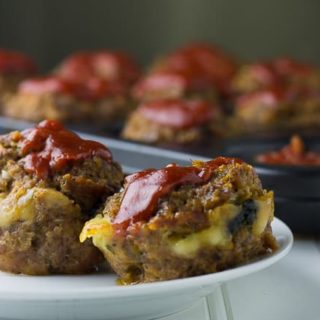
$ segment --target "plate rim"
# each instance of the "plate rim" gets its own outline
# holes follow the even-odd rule
[[[53,292],[43,289],[37,292],[29,289],[21,291],[19,290],[5,291],[0,289],[0,298],[2,301],[13,300],[36,301],[40,302],[57,301],[63,300],[64,301],[90,300],[127,298],[128,299],[137,298],[149,295],[153,296],[183,291],[194,288],[207,288],[216,286],[222,283],[254,273],[264,269],[274,264],[287,255],[292,247],[294,238],[292,233],[288,226],[278,218],[274,218],[271,228],[276,229],[275,235],[280,244],[280,248],[276,252],[256,261],[253,261],[247,264],[223,271],[215,273],[180,279],[127,286],[110,286],[95,288],[94,291],[91,287],[81,289],[77,288],[70,288],[67,292],[66,290]],[[9,277],[25,277],[48,278],[57,276],[34,276],[16,275],[7,273]],[[81,275],[71,276],[59,276],[60,277],[82,277]],[[91,275],[83,275],[87,278]]]

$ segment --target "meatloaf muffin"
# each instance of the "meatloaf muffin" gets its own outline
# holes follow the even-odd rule
[[[239,96],[235,101],[233,116],[229,120],[230,128],[230,132],[246,132],[269,131],[274,129],[278,131],[304,129],[311,129],[319,128],[320,124],[320,90],[316,90],[299,85],[291,85],[289,86],[280,86],[267,88],[247,93]]]
[[[0,187],[0,269],[4,271],[34,275],[53,274],[77,274],[93,271],[102,258],[100,252],[88,242],[80,244],[79,235],[85,221],[94,215],[97,208],[111,195],[120,189],[123,178],[123,174],[119,165],[113,161],[110,151],[100,143],[82,139],[74,133],[66,130],[56,121],[44,121],[34,128],[8,134],[0,137],[0,166],[1,170]]]
[[[100,214],[86,223],[80,237],[82,242],[91,237],[95,245],[102,251],[114,270],[119,275],[121,283],[128,284],[173,279],[204,274],[220,271],[242,264],[271,252],[277,248],[277,242],[273,236],[270,224],[273,218],[274,210],[273,192],[262,189],[260,180],[251,166],[239,160],[221,157],[207,162],[194,161],[191,167],[183,167],[173,164],[159,170],[149,169],[126,177],[124,190],[109,198]]]
[[[116,51],[100,50],[102,51],[82,52],[75,53],[66,58],[56,69],[55,72],[61,78],[74,82],[86,82],[88,78],[96,77],[112,82],[117,82],[122,84],[126,87],[130,87],[138,78],[140,74],[139,68],[135,60],[125,53]]]
[[[238,94],[246,93],[281,85],[287,86],[288,85],[301,85],[305,87],[309,87],[315,89],[320,89],[320,72],[313,66],[299,62],[290,58],[279,58],[268,62],[254,63],[245,65],[237,72],[232,81],[231,87],[233,93]]]
[[[24,54],[15,51],[0,49],[0,106],[5,99],[13,93],[14,93],[20,81],[36,72],[36,66],[34,62],[31,58]]]
[[[166,99],[142,103],[130,116],[122,132],[122,137],[131,140],[152,143],[163,143],[167,142],[182,143],[187,143],[197,141],[203,138],[208,134],[221,131],[222,125],[221,121],[222,119],[220,109],[216,104],[208,102],[204,100],[194,99]]]
[[[242,95],[235,101],[234,115],[237,121],[237,129],[240,130],[261,130],[271,128],[277,126],[287,120],[292,109],[287,97],[287,91],[282,87],[272,87],[274,88],[265,89]]]
[[[236,64],[234,60],[219,49],[211,45],[202,43],[193,44],[180,48],[164,57],[154,64],[150,72],[155,72],[159,71],[166,72],[173,72],[184,75],[187,79],[192,80],[194,90],[205,91],[210,92],[210,90],[224,96],[229,93],[229,86],[232,78],[236,71]]]
[[[59,77],[70,82],[80,84],[87,91],[91,91],[91,107],[90,121],[99,124],[109,124],[118,121],[123,121],[135,105],[132,100],[130,94],[131,88],[140,75],[140,71],[136,62],[132,57],[122,52],[115,51],[101,50],[102,51],[84,52],[75,53],[65,59],[57,68],[54,72]]]
[[[155,65],[155,69],[162,70],[168,70],[186,73],[193,76],[198,79],[199,84],[207,82],[214,86],[218,93],[224,95],[229,93],[229,89],[230,83],[237,69],[235,60],[216,47],[205,43],[194,43],[178,49],[165,57]]]
[[[90,114],[91,108],[88,101],[80,100],[77,96],[78,93],[82,93],[84,91],[78,89],[79,86],[53,76],[49,77],[33,78],[27,79],[21,82],[15,95],[4,104],[3,109],[3,114],[9,117],[17,118],[35,122],[38,122],[45,119],[51,119],[63,122],[78,122],[85,121]]]
[[[217,92],[213,85],[212,81],[205,79],[200,80],[199,77],[193,75],[193,74],[181,71],[173,71],[168,70],[164,71],[155,71],[148,74],[139,81],[137,83],[133,89],[132,94],[135,100],[145,102],[154,101],[162,99],[172,99],[195,98],[205,99],[214,102],[217,100]]]

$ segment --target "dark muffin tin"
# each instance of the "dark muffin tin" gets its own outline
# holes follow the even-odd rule
[[[107,145],[113,153],[115,159],[121,163],[125,172],[129,173],[143,169],[153,167],[158,168],[174,162],[183,165],[190,164],[190,160],[198,159],[204,161],[220,155],[224,156],[239,157],[254,166],[262,181],[264,188],[274,190],[275,196],[275,214],[289,225],[297,233],[320,235],[320,167],[266,165],[255,162],[255,157],[259,154],[270,151],[278,150],[289,143],[289,137],[280,137],[247,139],[209,140],[201,143],[182,146],[168,144],[158,147],[124,141],[115,137],[116,133],[109,133],[109,137],[98,134],[81,133],[84,138],[95,140]],[[34,125],[27,122],[8,119],[0,117],[0,132],[7,132],[13,130],[20,130]],[[320,151],[320,144],[316,136],[303,139],[309,149]]]

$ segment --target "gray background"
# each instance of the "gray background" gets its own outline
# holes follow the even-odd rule
[[[0,0],[0,47],[14,48],[26,51],[35,57],[44,71],[55,65],[59,60],[72,51],[80,49],[91,49],[107,47],[125,49],[134,54],[142,64],[146,64],[157,54],[167,51],[188,41],[197,40],[207,40],[219,44],[242,59],[260,59],[277,55],[288,55],[320,64],[320,44],[318,32],[320,28],[320,0],[170,0],[77,0],[56,1],[34,0]]]

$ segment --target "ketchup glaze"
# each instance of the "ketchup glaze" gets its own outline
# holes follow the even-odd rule
[[[223,165],[242,163],[241,159],[218,157],[216,159],[203,163],[201,167],[191,166],[187,167],[183,167],[173,164],[167,166],[161,169],[148,169],[128,176],[125,180],[125,188],[119,210],[113,222],[114,229],[126,229],[132,223],[140,221],[148,221],[152,216],[157,206],[159,199],[165,196],[169,193],[176,187],[185,184],[201,185],[209,181],[216,169]]]
[[[142,104],[137,110],[143,117],[155,123],[175,128],[179,128],[183,129],[198,126],[209,121],[214,117],[214,113],[218,113],[217,106],[204,100],[166,99],[162,100],[158,100]]]
[[[288,89],[282,86],[275,86],[273,87],[267,88],[243,94],[238,97],[235,102],[235,106],[240,108],[246,106],[251,103],[259,103],[264,106],[273,107],[277,107],[279,104],[288,100]]]
[[[236,70],[236,66],[233,60],[217,48],[204,43],[194,43],[179,49],[168,56],[165,63],[165,68],[170,70],[181,71],[188,73],[190,77],[197,78],[201,81],[212,83],[223,93],[226,91],[230,81]]]
[[[74,90],[74,86],[72,84],[53,76],[46,77],[42,77],[30,78],[25,80],[20,83],[19,88],[19,92],[24,93],[34,94],[57,93],[65,93],[72,94]]]
[[[98,142],[82,139],[76,134],[64,128],[59,122],[51,120],[45,120],[40,123],[34,128],[25,130],[21,132],[22,138],[20,142],[21,152],[24,157],[21,160],[26,171],[34,174],[39,178],[44,179],[58,171],[62,170],[67,166],[82,160],[96,156],[100,157],[107,161],[111,161],[112,157],[110,151],[103,145]]]
[[[42,77],[30,78],[25,80],[20,83],[18,90],[22,93],[40,95],[48,93],[58,93],[70,95],[78,99],[86,101],[94,101],[105,98],[109,96],[120,94],[124,92],[124,88],[120,84],[116,83],[109,82],[105,80],[94,77],[88,78],[86,82],[82,83],[74,82],[55,76],[48,76],[46,77]]]
[[[109,82],[118,82],[125,86],[127,86],[131,84],[139,77],[140,73],[139,69],[135,61],[128,55],[119,51],[99,50],[101,51],[87,51],[75,53],[66,58],[57,70],[57,74],[64,79],[74,82],[85,82],[90,78],[97,78],[105,80]]]

